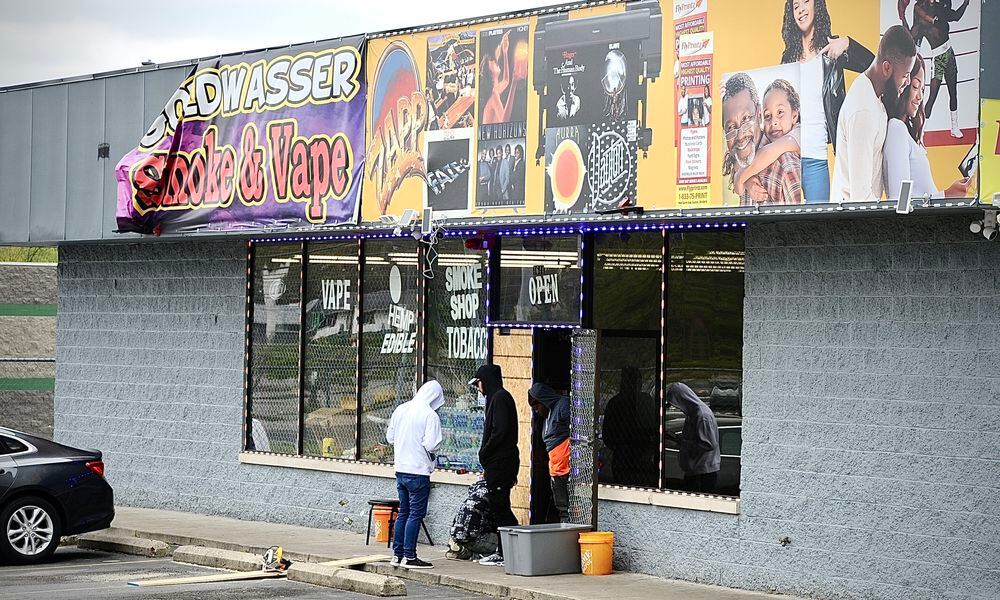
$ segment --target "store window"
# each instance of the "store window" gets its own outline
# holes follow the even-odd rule
[[[520,237],[509,236],[502,239],[500,251],[500,265],[497,281],[497,305],[492,320],[501,323],[512,323],[558,325],[579,325],[581,321],[581,293],[580,240],[578,236],[542,236]]]
[[[251,393],[251,431],[247,438],[247,448],[259,451],[289,454],[297,454],[299,443],[299,404],[300,394],[299,361],[301,308],[300,307],[302,244],[261,245],[255,249],[252,279],[251,361],[249,367],[249,385]]]
[[[716,233],[674,233],[669,236],[669,271],[667,276],[666,350],[664,354],[666,384],[680,382],[686,384],[697,396],[696,401],[709,407],[719,431],[721,462],[717,475],[707,482],[713,494],[739,495],[742,418],[742,370],[744,271],[744,238],[742,232],[720,232]],[[665,488],[694,491],[705,483],[684,469],[698,462],[700,457],[686,454],[679,441],[685,426],[685,413],[672,406],[666,412],[664,449],[663,453]]]
[[[599,332],[597,373],[599,396],[595,404],[600,442],[598,446],[598,474],[600,483],[653,488],[659,485],[660,415],[660,328],[662,319],[663,261],[664,234],[657,232],[597,234],[595,238],[593,321]]]
[[[479,470],[478,450],[483,428],[484,408],[477,403],[477,396],[467,384],[478,367],[487,361],[489,338],[485,322],[486,301],[485,297],[486,261],[484,253],[467,251],[462,239],[445,239],[437,243],[434,250],[437,254],[436,261],[427,269],[426,287],[427,291],[426,378],[438,380],[444,391],[445,403],[438,411],[442,423],[443,443],[438,455],[438,463],[442,468]]]
[[[305,295],[304,344],[304,378],[303,455],[351,459],[356,456],[358,390],[357,381],[359,326],[359,245],[356,240],[330,243],[308,243]]]
[[[418,315],[418,256],[416,246],[412,239],[402,240],[365,240],[364,245],[364,263],[362,285],[362,319],[360,460],[376,462],[392,462],[393,451],[385,439],[386,427],[392,412],[400,403],[412,399],[416,391]]]

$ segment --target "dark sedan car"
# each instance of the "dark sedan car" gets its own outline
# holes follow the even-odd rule
[[[61,536],[79,534],[109,527],[114,516],[113,490],[105,480],[101,451],[80,450],[16,431],[0,427],[0,561],[17,564],[41,562],[50,557],[58,545]]]

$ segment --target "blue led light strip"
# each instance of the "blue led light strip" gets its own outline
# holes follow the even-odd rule
[[[486,225],[481,229],[452,229],[442,231],[444,237],[471,237],[488,230],[499,236],[515,236],[519,237],[532,236],[575,235],[590,233],[609,233],[642,231],[681,230],[689,231],[725,229],[730,230],[745,228],[748,223],[744,221],[706,221],[702,222],[670,223],[598,224],[577,224],[573,225],[503,228]],[[284,243],[308,241],[348,240],[367,239],[400,239],[412,237],[408,231],[398,234],[390,232],[358,232],[333,235],[310,235],[271,237],[253,239],[251,243]]]

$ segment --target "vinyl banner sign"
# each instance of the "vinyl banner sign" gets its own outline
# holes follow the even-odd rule
[[[903,181],[912,181],[915,197],[974,197],[978,189],[967,168],[978,141],[980,6],[960,0],[828,0],[819,3],[784,0],[645,0],[582,8],[370,40],[368,51],[369,101],[363,220],[431,207],[440,216],[487,218],[520,215],[592,214],[637,205],[648,210],[895,200]]]
[[[485,224],[510,216],[582,216],[642,209],[657,210],[895,201],[906,180],[915,199],[970,198],[978,196],[981,2],[960,0],[639,0],[561,8],[392,35],[343,39],[198,64],[118,168],[120,229],[139,232],[292,228],[410,215],[482,219]]]
[[[346,223],[357,220],[364,159],[364,115],[366,98],[364,38],[360,36],[260,53],[227,57],[198,64],[173,94],[133,151],[126,155],[117,165],[118,193],[117,219],[120,230],[154,234],[208,229],[218,231]]]

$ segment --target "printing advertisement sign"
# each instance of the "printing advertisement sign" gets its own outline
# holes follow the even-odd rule
[[[206,230],[224,231],[346,223],[357,220],[360,197],[360,175],[365,161],[363,112],[366,101],[364,65],[365,41],[359,36],[266,52],[220,58],[198,63],[156,116],[136,147],[117,164],[118,195],[117,216],[119,230],[152,234]]]

